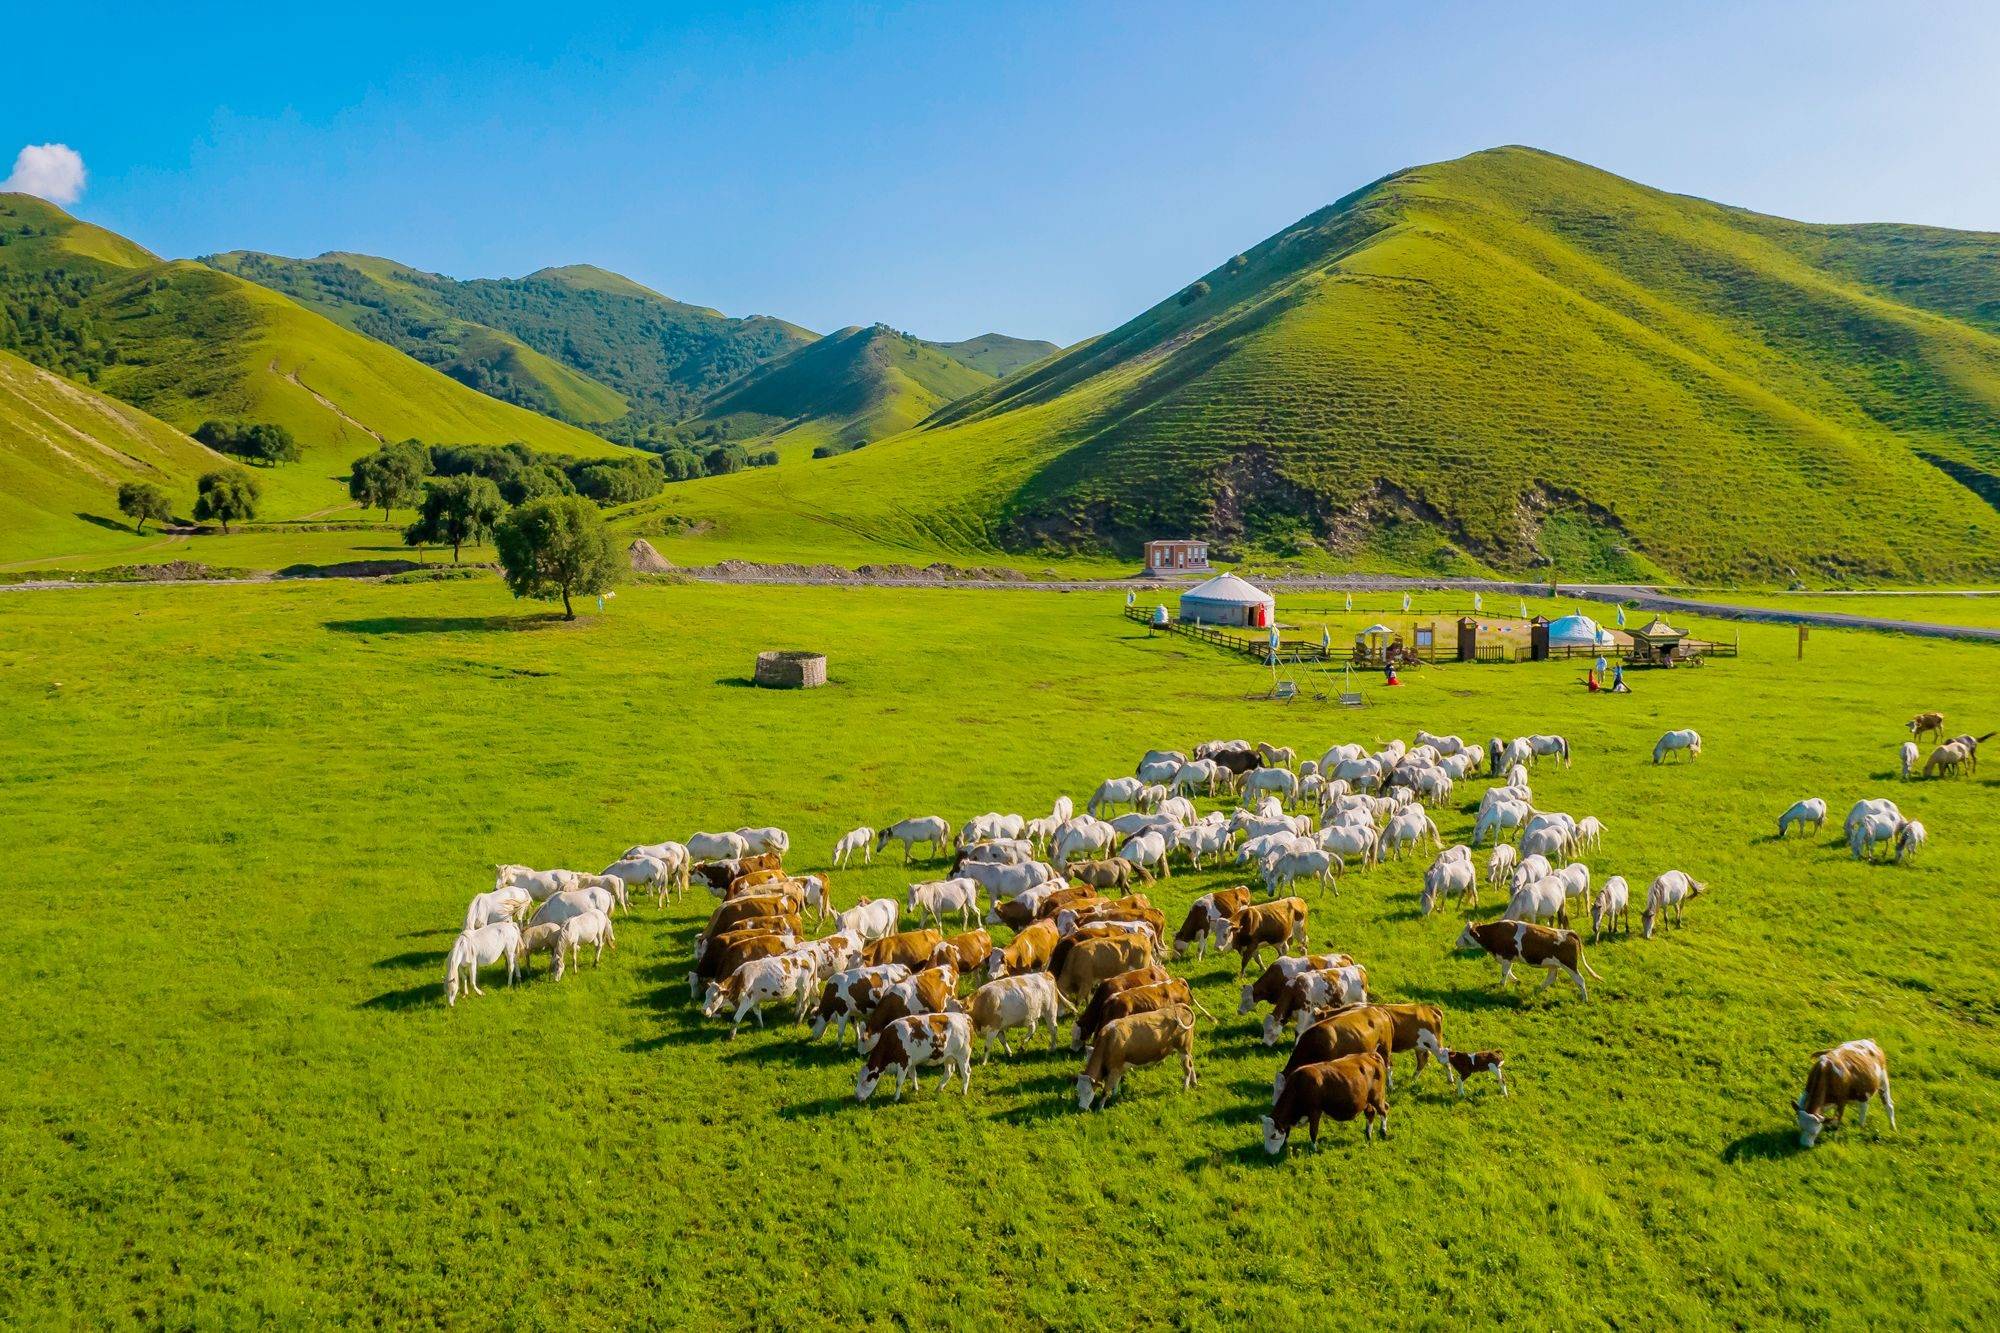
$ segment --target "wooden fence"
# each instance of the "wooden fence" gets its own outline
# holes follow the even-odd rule
[[[1268,631],[1226,629],[1173,619],[1156,625],[1149,611],[1132,605],[1123,609],[1124,618],[1152,629],[1202,641],[1262,663],[1270,660]],[[1352,645],[1325,647],[1319,638],[1285,638],[1281,632],[1277,654],[1279,662],[1297,664],[1318,662],[1349,663],[1356,660]],[[1609,661],[1636,663],[1639,659],[1632,648],[1601,649],[1591,647],[1550,645],[1549,660],[1593,660],[1601,654]],[[1475,650],[1476,663],[1505,663],[1533,661],[1530,643],[1525,642],[1480,644]],[[1740,645],[1689,639],[1683,640],[1681,651],[1692,658],[1738,657]],[[1427,664],[1462,662],[1454,642],[1441,648],[1435,641],[1427,647],[1405,647],[1405,652]]]

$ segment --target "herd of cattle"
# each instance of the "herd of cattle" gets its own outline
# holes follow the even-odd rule
[[[1482,1072],[1506,1093],[1503,1053],[1450,1048],[1438,1005],[1380,1001],[1364,966],[1345,953],[1311,953],[1308,902],[1291,891],[1307,880],[1327,884],[1431,844],[1419,907],[1428,916],[1448,898],[1469,913],[1455,947],[1492,956],[1505,986],[1518,965],[1544,969],[1543,990],[1563,976],[1588,1000],[1582,934],[1570,928],[1572,906],[1589,914],[1592,938],[1629,927],[1629,886],[1616,874],[1595,885],[1583,857],[1601,845],[1603,823],[1535,807],[1530,771],[1541,760],[1570,764],[1568,740],[1542,735],[1478,744],[1419,731],[1414,744],[1342,745],[1303,761],[1290,749],[1236,740],[1145,753],[1132,776],[1105,780],[1080,814],[1065,796],[1041,819],[989,812],[954,828],[936,815],[850,831],[833,848],[836,870],[901,842],[906,865],[918,847],[950,864],[948,876],[839,910],[825,874],[788,875],[789,838],[781,828],[748,828],[632,847],[598,875],[500,865],[493,890],[474,897],[447,965],[446,1004],[477,985],[479,967],[505,962],[510,984],[542,952],[560,979],[589,945],[600,963],[631,889],[652,889],[659,904],[698,878],[719,902],[694,943],[688,984],[705,1017],[728,1019],[730,1035],[777,1004],[818,1039],[856,1040],[858,1101],[892,1078],[895,1097],[927,1066],[969,1092],[972,1061],[1047,1029],[1052,1051],[1064,1041],[1085,1057],[1075,1085],[1082,1110],[1110,1101],[1130,1069],[1178,1059],[1184,1088],[1194,1086],[1197,1023],[1217,1021],[1167,963],[1216,950],[1238,955],[1239,1017],[1259,1013],[1267,1046],[1293,1033],[1263,1124],[1266,1151],[1278,1153],[1301,1123],[1316,1145],[1322,1119],[1364,1119],[1364,1140],[1387,1130],[1392,1055],[1410,1052],[1416,1074],[1435,1059],[1458,1091]],[[1879,1095],[1894,1126],[1884,1055],[1865,1040],[1816,1054],[1796,1110],[1804,1144],[1848,1106]],[[1263,902],[1245,885],[1201,895],[1174,932],[1143,891],[1175,863],[1233,860],[1262,883]],[[1846,827],[1858,857],[1885,840],[1903,858],[1924,830],[1880,799],[1856,804]],[[1654,877],[1643,900],[1643,935],[1683,913],[1709,886],[1673,868]],[[1468,843],[1446,847],[1432,816],[1470,777],[1488,778]],[[1470,921],[1482,881],[1507,898],[1498,920]],[[1670,731],[1654,754],[1701,754],[1698,734]],[[1824,801],[1798,803],[1779,826],[1824,824]],[[1201,797],[1222,798],[1227,807],[1197,813]],[[1490,838],[1483,876],[1474,857]]]

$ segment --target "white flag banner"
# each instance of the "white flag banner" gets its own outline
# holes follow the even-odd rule
[[[1412,603],[1411,595],[1407,592],[1402,595],[1402,610],[1406,613],[1410,611]]]

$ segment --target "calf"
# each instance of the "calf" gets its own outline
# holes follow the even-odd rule
[[[1264,1149],[1274,1157],[1285,1149],[1292,1131],[1302,1119],[1308,1124],[1310,1141],[1317,1150],[1319,1126],[1323,1118],[1346,1121],[1365,1116],[1364,1142],[1373,1141],[1376,1120],[1380,1118],[1383,1138],[1389,1138],[1387,1091],[1387,1060],[1379,1055],[1362,1053],[1302,1066],[1294,1073],[1268,1115],[1262,1119]]]
[[[1079,1109],[1088,1111],[1095,1100],[1101,1107],[1117,1094],[1127,1068],[1158,1063],[1178,1052],[1182,1062],[1184,1091],[1197,1084],[1193,1060],[1194,1017],[1190,1008],[1175,1007],[1131,1015],[1106,1024],[1097,1034],[1077,1084]]]
[[[867,965],[901,963],[914,968],[926,965],[943,938],[936,929],[919,929],[895,934],[871,941],[862,950],[862,964]]]
[[[1307,923],[1310,908],[1303,898],[1289,897],[1244,908],[1231,919],[1226,946],[1239,953],[1239,980],[1247,971],[1248,965],[1267,947],[1274,948],[1280,955],[1288,953],[1295,944],[1302,953],[1308,946]]]
[[[859,1029],[864,1016],[871,1013],[890,987],[909,978],[911,970],[899,963],[880,966],[849,968],[824,982],[819,1005],[810,1030],[811,1039],[817,1040],[829,1024],[835,1024],[837,1041],[843,1041],[848,1023],[852,1020]]]
[[[1380,1055],[1386,1071],[1395,1048],[1396,1020],[1384,1008],[1371,1005],[1358,1005],[1337,1011],[1308,1027],[1300,1036],[1281,1071],[1274,1080],[1273,1097],[1274,1103],[1282,1094],[1291,1075],[1299,1068],[1351,1054],[1364,1053]]]
[[[1071,1044],[1073,1050],[1082,1050],[1106,1024],[1127,1016],[1178,1006],[1188,1007],[1212,1021],[1213,1017],[1193,996],[1186,978],[1149,979],[1163,976],[1159,968],[1142,969],[1101,983],[1088,1006],[1080,1013],[1073,1028]],[[1115,986],[1127,977],[1136,979],[1131,985]]]
[[[1193,947],[1197,960],[1204,958],[1210,943],[1222,948],[1222,939],[1234,914],[1251,905],[1251,890],[1245,885],[1224,890],[1214,891],[1195,900],[1173,941],[1173,956],[1180,957]]]
[[[988,976],[994,978],[1045,969],[1060,938],[1054,922],[1036,921],[1026,926],[1004,950],[995,949],[988,959]]]
[[[969,1094],[972,1019],[964,1013],[934,1013],[900,1018],[891,1024],[869,1055],[857,1078],[856,1101],[866,1103],[886,1073],[895,1073],[895,1099],[899,1101],[905,1084],[921,1067],[943,1065],[946,1071],[938,1086],[941,1093],[956,1072],[960,1080],[962,1095]]]
[[[1897,1126],[1884,1054],[1874,1041],[1862,1039],[1814,1054],[1804,1093],[1794,1103],[1802,1147],[1813,1147],[1830,1114],[1836,1125],[1843,1123],[1845,1106],[1859,1102],[1858,1122],[1864,1123],[1870,1098],[1880,1096],[1892,1130]]]
[[[1040,1025],[1046,1024],[1050,1030],[1052,1051],[1059,1041],[1060,1011],[1065,1002],[1048,973],[1033,972],[994,980],[980,987],[970,998],[969,1006],[974,1036],[983,1041],[982,1064],[990,1060],[991,1046],[997,1037],[1006,1055],[1014,1055],[1005,1035],[1009,1029],[1025,1027],[1031,1039]]]
[[[1503,1095],[1510,1095],[1504,1077],[1504,1053],[1498,1050],[1471,1052],[1455,1051],[1445,1045],[1430,1031],[1419,1034],[1419,1057],[1427,1053],[1435,1057],[1446,1071],[1456,1095],[1463,1096],[1466,1080],[1478,1073],[1491,1071]]]
[[[1560,970],[1568,975],[1584,999],[1589,999],[1582,973],[1601,980],[1583,957],[1580,937],[1576,932],[1523,922],[1503,920],[1484,924],[1468,923],[1453,947],[1457,949],[1480,948],[1498,961],[1503,986],[1511,983],[1515,961],[1545,968],[1546,976],[1539,990],[1547,990]]]

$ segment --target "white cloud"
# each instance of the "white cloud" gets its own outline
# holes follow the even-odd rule
[[[74,204],[84,190],[86,174],[82,156],[65,144],[50,143],[23,147],[18,154],[11,174],[0,186],[0,190],[31,194],[62,205]]]

